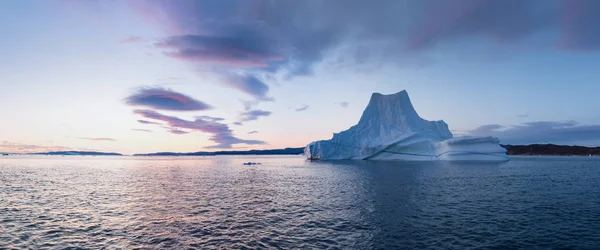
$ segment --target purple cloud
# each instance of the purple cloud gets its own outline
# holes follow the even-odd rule
[[[544,40],[547,44],[570,50],[596,50],[600,48],[600,34],[595,24],[600,22],[600,3],[595,0],[456,0],[452,1],[442,0],[401,1],[395,0],[364,1],[360,0],[294,1],[206,1],[182,0],[173,2],[167,1],[140,2],[133,7],[138,13],[160,25],[170,36],[157,44],[171,57],[203,64],[240,68],[263,69],[268,72],[283,71],[291,75],[304,75],[312,73],[314,64],[322,61],[326,54],[344,45],[353,44],[379,44],[377,48],[361,49],[357,47],[354,54],[356,63],[375,56],[392,60],[408,50],[418,51],[453,40],[477,37],[489,38],[502,43],[513,43],[542,31],[555,31],[559,36]]]
[[[257,77],[253,75],[240,76],[236,75],[229,75],[223,82],[224,85],[229,87],[240,91],[250,95],[261,101],[274,101],[273,97],[268,97],[269,86]]]
[[[563,12],[561,20],[561,26],[562,30],[559,47],[569,50],[580,51],[597,51],[600,47],[600,30],[598,27],[598,23],[600,23],[600,1],[594,0],[563,0],[562,2],[561,8]]]
[[[116,141],[115,139],[109,138],[99,138],[83,137],[77,137],[77,139],[85,140],[98,141]]]
[[[169,132],[173,134],[188,134],[189,132],[181,130],[175,129],[170,129]]]
[[[2,141],[0,144],[0,152],[13,153],[30,153],[41,152],[60,151],[64,151],[73,150],[73,148],[63,146],[49,145],[51,146],[45,145],[38,145],[18,143],[6,141]]]
[[[247,111],[251,110],[254,106],[258,105],[261,102],[258,100],[253,100],[249,101],[241,100],[242,103],[244,107],[244,110]]]
[[[345,108],[350,104],[348,102],[344,101],[342,102],[340,102],[340,106]]]
[[[212,121],[214,122],[223,121],[226,119],[222,118],[207,116],[198,116],[195,118],[199,119]]]
[[[242,112],[240,115],[241,122],[244,122],[256,120],[263,116],[265,117],[270,115],[271,113],[272,112],[261,110],[250,110],[252,111]]]
[[[175,130],[186,129],[211,134],[210,140],[217,144],[206,148],[230,148],[235,144],[261,145],[266,143],[264,141],[254,140],[246,140],[235,137],[232,130],[227,125],[214,120],[214,118],[210,119],[206,119],[206,117],[198,117],[193,121],[184,120],[177,117],[164,115],[152,110],[136,110],[133,112],[146,118],[166,122],[171,130]]]
[[[253,131],[248,132],[248,134],[255,134],[259,132],[255,130]]]
[[[299,108],[296,108],[295,111],[299,112],[307,110],[309,107],[308,105],[305,105]]]
[[[567,121],[563,122],[551,121],[539,121],[537,122],[529,122],[518,125],[510,126],[502,126],[497,124],[493,124],[481,126],[471,131],[467,131],[466,135],[481,136],[492,136],[497,137],[505,144],[522,144],[545,143],[567,143],[583,145],[594,145],[600,143],[600,125],[581,125],[575,121]]]
[[[142,106],[160,110],[179,111],[192,111],[207,110],[212,108],[211,106],[205,103],[183,94],[164,88],[141,88],[138,92],[124,99],[128,105],[135,106]]]
[[[139,123],[144,124],[149,124],[160,125],[160,123],[150,121],[142,120],[137,120]]]
[[[230,34],[225,34],[221,35],[215,34],[210,35],[194,35],[172,36],[156,44],[157,47],[167,49],[164,53],[168,56],[177,59],[190,61],[202,64],[225,66],[230,66],[242,68],[268,67],[269,61],[282,60],[282,58],[270,50],[268,43],[265,43],[264,38],[241,35],[237,37]]]
[[[132,129],[133,131],[146,132],[154,132],[152,130],[144,129],[134,129],[136,128]]]
[[[138,43],[143,41],[145,40],[141,37],[137,36],[132,36],[121,40],[120,43]]]

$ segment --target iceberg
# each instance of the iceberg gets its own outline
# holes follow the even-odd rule
[[[419,161],[505,161],[509,159],[504,148],[500,146],[498,138],[488,137],[472,137],[468,136],[454,137],[445,121],[430,121],[423,119],[418,115],[411,102],[407,92],[403,90],[395,94],[385,95],[374,92],[358,123],[347,130],[334,134],[331,139],[312,142],[306,146],[304,150],[307,158],[313,160],[396,160]]]

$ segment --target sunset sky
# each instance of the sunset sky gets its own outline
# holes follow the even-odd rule
[[[490,135],[499,137],[502,143],[522,144],[547,143],[600,146],[600,1],[594,0],[452,0],[423,0],[233,1],[225,0],[203,1],[186,0],[168,1],[62,1],[2,0],[0,7],[0,152],[37,152],[55,150],[89,150],[119,152],[127,154],[166,151],[180,152],[300,147],[314,140],[325,139],[356,124],[372,93],[390,94],[406,89],[419,115],[427,120],[444,120],[455,135]]]

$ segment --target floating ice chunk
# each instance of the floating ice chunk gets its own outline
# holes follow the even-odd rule
[[[253,162],[247,162],[243,163],[243,165],[261,165],[261,163]]]

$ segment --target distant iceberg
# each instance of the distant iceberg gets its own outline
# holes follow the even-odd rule
[[[453,137],[445,121],[428,121],[421,118],[413,107],[407,92],[404,90],[395,94],[385,95],[374,92],[357,125],[353,126],[347,130],[334,134],[332,139],[312,142],[305,147],[305,154],[308,159],[335,160],[353,159],[360,160],[393,160],[426,161],[505,161],[509,159],[504,148],[500,146],[498,138],[488,137]]]

